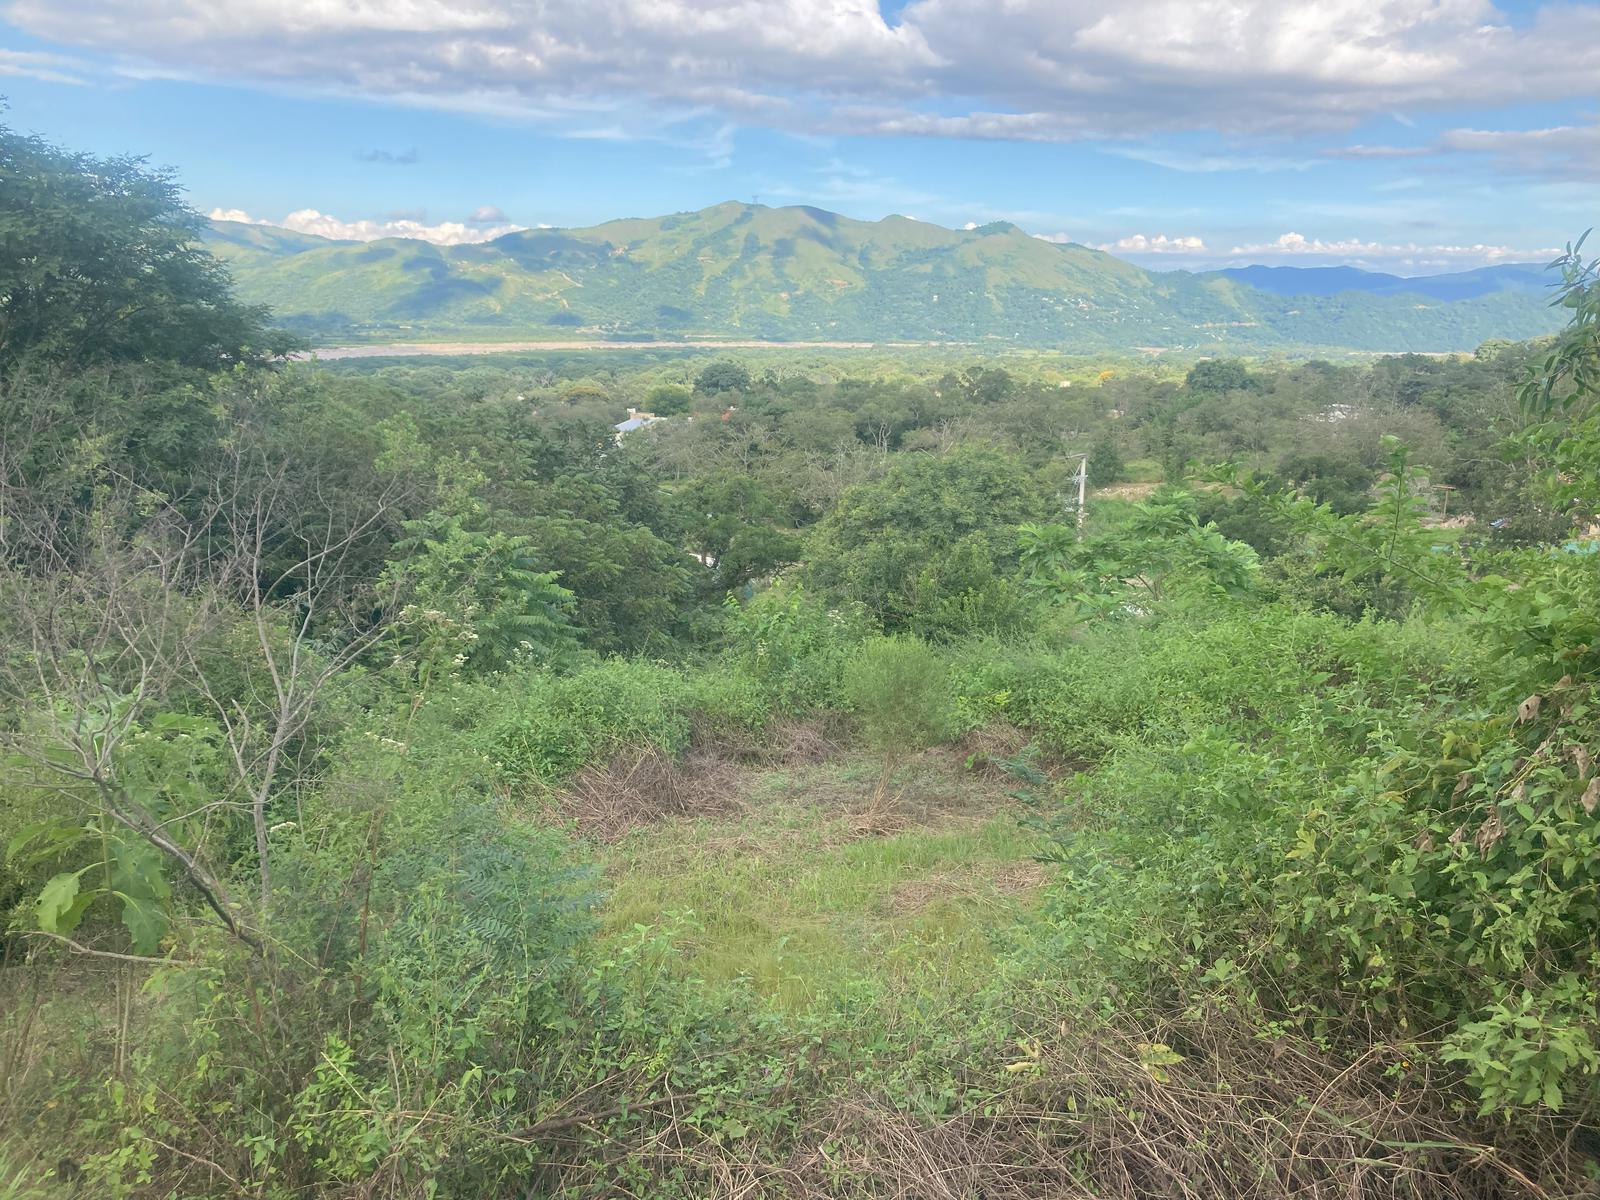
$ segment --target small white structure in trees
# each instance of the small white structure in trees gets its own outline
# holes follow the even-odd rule
[[[620,441],[626,434],[637,430],[663,419],[652,413],[629,407],[627,411],[628,415],[627,419],[614,425],[616,439]]]

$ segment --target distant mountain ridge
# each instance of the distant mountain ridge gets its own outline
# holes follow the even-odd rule
[[[1326,297],[1349,291],[1385,296],[1418,295],[1444,302],[1469,299],[1504,291],[1547,294],[1554,280],[1541,264],[1521,263],[1493,265],[1455,273],[1405,277],[1347,266],[1303,267],[1258,265],[1220,270],[1214,273],[1276,295]]]
[[[1447,297],[1416,289],[1387,291],[1389,277],[1356,271],[1353,285],[1329,292],[1335,277],[1287,268],[1245,268],[1238,272],[1152,272],[1090,247],[1044,241],[1005,221],[958,231],[900,216],[865,222],[813,207],[770,207],[729,202],[694,212],[613,221],[589,228],[528,230],[473,245],[444,246],[404,239],[346,243],[254,224],[213,221],[206,244],[229,265],[243,298],[272,306],[281,322],[323,341],[720,338],[786,341],[903,341],[1050,346],[1072,350],[1341,348],[1384,351],[1467,351],[1489,338],[1523,338],[1553,331],[1560,321],[1518,275],[1490,276]]]

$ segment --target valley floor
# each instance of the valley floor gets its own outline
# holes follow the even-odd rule
[[[394,343],[324,347],[298,356],[326,361],[358,358],[455,356],[526,352],[586,350],[629,350],[675,348],[694,350],[749,349],[841,349],[914,348],[948,343],[907,342],[833,341],[781,342],[757,340],[633,340],[621,341],[580,339],[561,341],[442,342]]]

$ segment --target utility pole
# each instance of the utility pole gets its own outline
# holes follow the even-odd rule
[[[1088,454],[1081,452],[1068,457],[1076,457],[1078,461],[1078,470],[1076,475],[1077,495],[1075,515],[1075,522],[1078,540],[1082,539],[1085,521],[1087,468]]]

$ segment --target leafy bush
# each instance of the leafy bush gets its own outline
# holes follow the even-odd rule
[[[905,635],[873,639],[861,645],[847,666],[842,686],[846,701],[861,720],[866,741],[888,760],[942,741],[955,731],[956,718],[947,669],[932,649],[923,642]]]
[[[528,538],[466,528],[460,516],[436,513],[405,524],[408,536],[396,544],[397,559],[388,573],[405,584],[408,603],[398,618],[393,637],[396,646],[417,659],[424,677],[452,667],[467,667],[478,672],[498,670],[519,661],[547,662],[575,648],[577,639],[569,618],[574,596],[557,582],[557,572],[537,570]]]
[[[626,746],[656,746],[674,755],[686,748],[692,729],[688,678],[677,669],[645,661],[609,660],[561,676],[532,671],[498,681],[496,689],[513,689],[508,703],[494,706],[492,719],[482,726],[477,738],[506,778],[547,785],[559,782],[586,764]],[[468,692],[456,700],[463,723],[473,724],[483,715]]]
[[[891,631],[913,626],[919,619],[935,627],[971,632],[964,619],[953,621],[944,604],[965,605],[972,618],[1009,617],[1014,611],[997,580],[1009,574],[1017,559],[1015,531],[1019,523],[1041,514],[1046,504],[1036,485],[1019,463],[995,451],[973,447],[938,456],[917,456],[892,466],[883,479],[850,489],[817,528],[807,563],[807,581],[832,599],[860,602]]]
[[[845,666],[868,633],[870,623],[857,604],[829,608],[800,585],[781,581],[742,603],[730,597],[725,605],[727,620],[724,634],[728,656],[760,684],[773,711],[788,715],[801,715],[814,709],[837,707],[842,703],[841,680]]]

